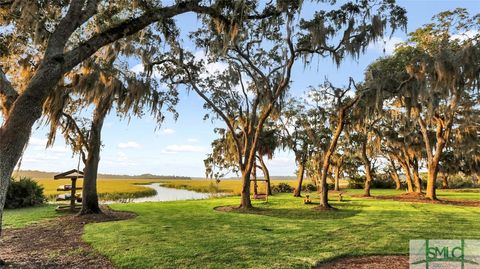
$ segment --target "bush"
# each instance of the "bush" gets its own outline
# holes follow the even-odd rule
[[[348,188],[353,189],[362,189],[364,188],[365,180],[366,180],[364,176],[355,176],[357,177],[353,177],[348,180]]]
[[[278,193],[289,193],[293,192],[294,188],[292,187],[287,183],[280,183],[277,185],[273,185],[272,187],[272,191]]]
[[[450,179],[448,179],[449,183],[449,188],[454,189],[471,188],[475,188],[480,186],[473,181],[473,180],[465,178],[453,177]],[[439,188],[443,187],[442,186],[442,178],[440,177],[438,177],[436,186]]]
[[[391,179],[374,179],[371,184],[371,188],[388,189],[395,189],[396,187],[396,186],[395,182]]]
[[[311,192],[317,191],[318,190],[317,186],[311,183],[306,184],[302,185],[302,191]]]
[[[9,208],[9,209],[26,207],[38,205],[44,203],[45,199],[43,192],[43,187],[35,181],[30,178],[22,177],[17,181],[12,178],[7,193],[6,197],[5,208]]]

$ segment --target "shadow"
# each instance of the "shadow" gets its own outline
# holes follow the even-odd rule
[[[286,219],[293,219],[316,220],[343,219],[352,217],[358,214],[362,210],[352,209],[346,209],[341,206],[334,205],[336,210],[318,210],[317,207],[320,203],[314,203],[306,205],[302,208],[264,208],[256,207],[250,210],[234,210],[236,209],[228,210],[222,210],[222,207],[218,207],[214,208],[214,210],[226,212],[231,213],[242,214],[261,215],[271,217]]]

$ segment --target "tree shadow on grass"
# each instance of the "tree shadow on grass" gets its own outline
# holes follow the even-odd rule
[[[343,219],[352,217],[358,214],[362,210],[358,209],[346,209],[342,207],[336,208],[339,210],[334,210],[322,211],[315,209],[318,205],[318,203],[313,203],[301,208],[265,208],[257,207],[253,209],[249,210],[245,210],[239,209],[235,206],[222,206],[214,208],[215,210],[220,211],[239,214],[246,214],[261,215],[271,217],[281,218],[285,219],[306,220],[318,220],[339,219]]]

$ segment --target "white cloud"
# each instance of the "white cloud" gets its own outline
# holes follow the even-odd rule
[[[47,143],[47,139],[43,139],[34,137],[31,137],[29,141],[29,144],[32,145],[37,146],[41,146],[45,147]]]
[[[206,69],[206,73],[205,73],[200,76],[205,76],[214,74],[217,72],[221,72],[227,69],[228,65],[225,63],[220,62],[216,62],[208,63],[208,59],[206,54],[204,50],[200,50],[196,52],[195,52],[194,56],[197,61],[199,61],[203,60],[206,65],[205,67]]]
[[[450,37],[452,40],[465,41],[474,37],[479,34],[479,31],[477,30],[468,30],[468,31],[461,33],[455,34]]]
[[[121,151],[117,152],[117,160],[120,161],[126,161],[128,159],[127,154]]]
[[[144,65],[141,63],[139,63],[135,65],[129,70],[137,74],[144,73]],[[155,78],[160,78],[161,76],[161,75],[157,68],[153,68],[152,71],[152,77]]]
[[[174,134],[176,131],[174,129],[170,128],[166,128],[162,130],[161,133],[165,135],[167,135]]]
[[[54,146],[50,148],[47,150],[57,153],[66,153],[70,151],[68,147],[64,146],[66,147],[58,146]]]
[[[162,151],[165,153],[173,153],[188,152],[192,153],[205,152],[206,150],[204,147],[186,144],[177,145],[179,144],[172,144],[174,145],[169,145]]]
[[[376,42],[369,45],[369,49],[374,50],[383,54],[389,55],[393,54],[393,53],[395,49],[398,44],[404,42],[403,38],[393,36],[387,40],[388,39],[382,40],[377,40]]]
[[[138,143],[134,141],[130,141],[126,142],[123,142],[118,144],[118,148],[125,149],[137,149],[141,148],[141,145]]]

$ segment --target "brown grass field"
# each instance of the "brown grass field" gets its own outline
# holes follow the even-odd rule
[[[112,179],[98,178],[98,192],[101,200],[114,200],[149,196],[156,194],[152,189],[139,185],[154,183],[162,183],[166,187],[191,190],[199,192],[210,193],[229,193],[235,195],[240,195],[242,185],[240,180],[236,179],[231,179],[221,180],[218,184],[213,180],[208,179],[174,180],[139,179]],[[65,191],[57,191],[58,186],[71,183],[71,181],[66,179],[62,180],[54,180],[50,178],[33,178],[44,187],[44,193],[48,199],[52,199],[59,194],[67,193]],[[272,180],[272,185],[277,185],[280,183],[286,183],[293,187],[297,186],[295,180]],[[259,193],[264,193],[266,187],[265,182],[259,181],[258,186]],[[83,183],[81,179],[77,181],[77,186],[81,186]],[[347,182],[342,180],[341,186],[346,186]],[[310,183],[310,180],[305,180],[304,184]],[[253,191],[253,181],[251,185]]]

